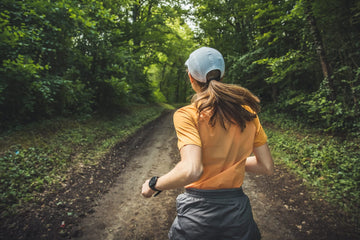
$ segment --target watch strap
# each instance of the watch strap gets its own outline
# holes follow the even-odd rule
[[[155,197],[161,193],[162,191],[155,188],[155,186],[159,177],[157,176],[155,176],[151,178],[149,182],[149,187],[153,190],[158,192],[153,196]]]
[[[157,176],[155,176],[151,178],[149,184],[149,186],[152,190],[157,191],[161,191],[157,189],[156,190],[155,186],[159,177]]]

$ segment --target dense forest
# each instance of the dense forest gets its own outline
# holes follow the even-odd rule
[[[214,1],[192,0],[185,1],[137,0],[62,0],[58,1],[42,0],[5,0],[0,3],[1,12],[0,19],[0,75],[0,116],[2,129],[18,124],[36,120],[76,114],[89,114],[101,111],[113,111],[124,109],[133,103],[170,102],[186,102],[190,92],[186,79],[184,63],[189,53],[197,47],[206,45],[219,49],[224,55],[227,65],[225,81],[238,84],[248,88],[260,97],[264,105],[270,105],[274,110],[288,113],[324,130],[343,135],[359,136],[360,62],[360,2],[353,0],[290,0],[270,1],[218,0]]]
[[[142,103],[166,100],[161,91],[166,95],[170,95],[166,78],[179,78],[183,60],[191,43],[189,38],[191,32],[181,19],[182,11],[178,4],[161,1],[80,1],[67,0],[61,1],[1,1],[1,68],[0,99],[1,125],[17,122],[24,122],[61,115],[70,115],[76,113],[92,113],[101,109],[113,111],[118,108],[123,108],[133,102]],[[152,77],[158,69],[164,70],[163,79]],[[178,47],[184,49],[183,53],[177,52]]]
[[[198,0],[0,0],[0,217],[5,219],[27,201],[43,199],[43,194],[62,188],[72,170],[89,165],[96,166],[101,158],[122,140],[136,132],[139,127],[159,117],[164,108],[172,108],[188,102],[193,93],[189,83],[184,64],[190,53],[200,46],[214,47],[222,53],[226,63],[225,82],[240,85],[249,89],[260,98],[262,107],[261,118],[269,139],[269,144],[277,164],[285,164],[322,198],[347,212],[359,232],[360,166],[360,1],[352,0],[216,0],[210,1]],[[18,226],[10,222],[9,227]]]

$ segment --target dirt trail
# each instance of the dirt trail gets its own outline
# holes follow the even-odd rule
[[[155,175],[161,175],[169,171],[180,158],[176,146],[176,138],[172,123],[172,113],[160,119],[158,123],[154,124],[142,144],[134,148],[138,149],[127,160],[126,168],[119,176],[110,190],[97,202],[93,214],[87,215],[80,223],[81,237],[71,239],[86,240],[167,239],[168,230],[175,216],[175,198],[182,190],[165,191],[155,198],[145,199],[140,194],[141,186],[145,179]],[[323,211],[317,212],[313,209],[319,209],[318,205],[314,204],[306,195],[306,191],[298,179],[283,175],[283,170],[280,166],[274,176],[269,177],[249,175],[245,178],[244,191],[250,197],[255,219],[265,240],[332,239],[352,239],[349,236],[345,237],[344,233],[338,233],[337,229],[324,220]]]
[[[172,114],[168,113],[144,127],[126,141],[118,144],[102,159],[95,165],[86,165],[81,170],[71,173],[63,188],[45,195],[42,201],[35,201],[23,207],[22,211],[11,217],[1,219],[0,232],[0,239],[7,240],[43,240],[64,240],[68,239],[85,240],[140,240],[167,239],[167,233],[175,216],[175,198],[183,189],[162,192],[158,197],[147,199],[143,198],[140,194],[142,183],[151,176],[166,174],[180,159],[176,144],[176,138],[172,122]],[[323,200],[312,199],[310,190],[305,187],[302,179],[298,179],[282,165],[276,165],[275,172],[272,176],[265,176],[245,175],[244,190],[250,199],[255,219],[261,232],[264,240],[360,240],[360,213],[353,213],[358,222],[350,222],[348,217],[341,212],[339,208],[329,205]]]
[[[109,192],[107,193],[94,209],[94,213],[83,220],[81,224],[81,229],[84,235],[80,239],[92,240],[133,239],[166,239],[168,229],[175,215],[175,199],[180,190],[167,191],[162,193],[156,197],[148,199],[143,198],[140,193],[143,182],[152,176],[166,174],[175,164],[180,159],[176,147],[176,138],[174,130],[172,126],[172,115],[168,114],[167,116],[160,119],[160,123],[158,123],[152,128],[151,132],[141,146],[136,146],[138,150],[131,158],[127,160],[127,165],[125,169]]]

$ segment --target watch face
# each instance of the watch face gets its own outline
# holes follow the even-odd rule
[[[149,184],[149,185],[153,187],[156,183],[156,179],[155,178],[151,178]]]
[[[150,189],[151,187],[152,189],[155,188],[155,187],[158,177],[152,177],[149,182]]]

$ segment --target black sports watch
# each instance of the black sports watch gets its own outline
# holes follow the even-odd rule
[[[155,197],[162,192],[161,191],[161,190],[156,189],[155,186],[159,177],[157,176],[155,176],[151,178],[149,182],[149,187],[153,190],[158,192],[153,196]]]

